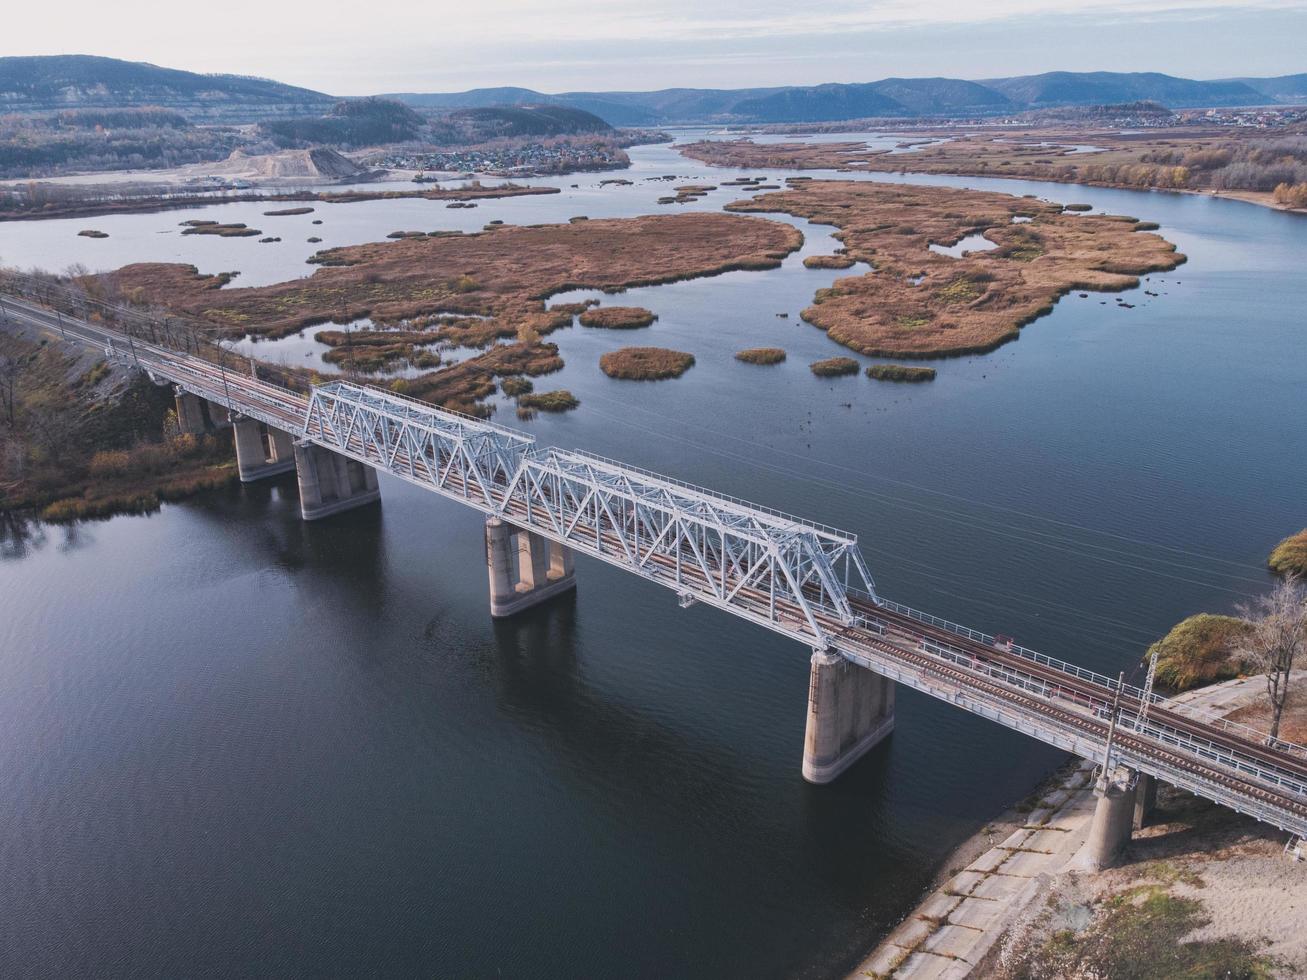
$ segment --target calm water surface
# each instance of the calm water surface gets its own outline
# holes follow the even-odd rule
[[[799,778],[809,651],[708,608],[678,609],[673,595],[590,560],[578,560],[578,593],[504,623],[488,619],[480,520],[473,512],[382,476],[383,505],[311,525],[299,521],[293,478],[210,494],[148,516],[61,527],[7,527],[0,557],[0,975],[824,976],[839,972],[911,907],[948,851],[1060,761],[1058,752],[908,691],[900,692],[896,734],[833,786],[813,788]],[[831,249],[822,228],[780,269],[641,289],[605,301],[648,305],[661,319],[636,334],[576,328],[555,333],[568,367],[538,387],[568,387],[583,400],[579,411],[526,424],[542,441],[590,449],[857,532],[882,593],[1104,671],[1134,670],[1143,646],[1185,613],[1227,606],[1265,585],[1264,556],[1277,539],[1307,523],[1304,399],[1307,220],[1229,201],[1009,181],[903,178],[1035,194],[1158,221],[1191,261],[1128,297],[1134,310],[1073,295],[996,354],[940,362],[937,382],[915,387],[811,376],[808,361],[845,352],[796,316],[833,273],[802,269],[801,256]],[[187,212],[0,225],[0,257],[23,266],[181,259],[255,284],[308,273],[309,233],[331,245],[376,239],[391,231],[649,212],[668,186],[645,176],[728,179],[656,146],[634,152],[633,188],[598,188],[599,174],[551,180],[566,193],[451,211],[429,201],[331,206],[304,218],[261,218],[259,205],[221,205],[203,216],[250,222],[283,243],[179,237]],[[596,369],[599,353],[633,341],[692,351],[699,363],[680,380],[653,384],[610,381]],[[772,369],[736,363],[735,349],[783,345],[791,359]],[[740,195],[731,187],[689,207],[716,208]],[[102,227],[110,240],[77,239],[79,227]]]

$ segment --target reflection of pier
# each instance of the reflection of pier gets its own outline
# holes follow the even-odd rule
[[[579,551],[674,591],[682,606],[704,602],[803,643],[812,652],[803,775],[812,782],[829,782],[893,731],[895,681],[1099,763],[1098,810],[1084,860],[1095,867],[1110,863],[1135,826],[1148,818],[1157,778],[1301,836],[1307,835],[1307,749],[1202,714],[1120,682],[889,601],[878,595],[854,536],[580,451],[540,446],[526,433],[440,409],[381,389],[334,381],[300,393],[138,337],[7,300],[11,314],[105,349],[176,389],[178,420],[184,432],[231,425],[242,482],[296,469],[303,519],[316,520],[379,501],[378,469],[485,514],[491,615],[507,617],[574,588],[573,555]]]

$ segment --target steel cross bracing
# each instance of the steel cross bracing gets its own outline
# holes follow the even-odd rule
[[[322,385],[306,396],[200,358],[127,338],[106,327],[64,318],[58,325],[76,337],[185,390],[441,494],[677,591],[683,603],[703,601],[859,664],[920,691],[1097,762],[1129,766],[1301,836],[1307,836],[1307,749],[1216,718],[1203,717],[1126,684],[1112,760],[1104,760],[1106,723],[1117,681],[879,597],[853,536],[583,452],[537,447],[532,437],[495,424],[450,412],[386,391],[343,382]],[[25,303],[17,315],[41,325],[55,327],[54,315]]]
[[[684,599],[726,608],[810,645],[825,645],[828,640],[821,616],[847,626],[855,621],[845,587],[872,594],[875,586],[865,567],[855,537],[593,455],[551,448],[536,449],[534,438],[502,426],[461,415],[391,393],[346,382],[335,382],[314,388],[301,432],[304,438],[447,496],[673,589]]]
[[[850,586],[872,594],[875,588],[853,536],[584,452],[546,448],[526,454],[499,512],[503,518],[677,591],[684,603],[699,601],[723,608],[810,645],[824,646],[830,641],[822,619],[848,626],[856,620],[845,591]]]

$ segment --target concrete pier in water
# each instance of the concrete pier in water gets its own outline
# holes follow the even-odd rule
[[[856,665],[837,653],[819,650],[812,655],[802,775],[809,782],[820,784],[831,782],[858,759],[892,732],[894,723],[894,683],[870,670]]]
[[[374,468],[311,443],[296,441],[293,446],[293,457],[299,484],[302,518],[307,521],[319,519],[380,500],[380,494],[376,474]]]
[[[287,472],[296,466],[292,436],[287,433],[245,416],[237,414],[232,417],[238,474],[241,482],[250,482]]]
[[[489,579],[491,616],[498,618],[510,616],[575,587],[574,558],[571,549],[535,533],[517,528],[496,518],[486,520],[486,550]]]

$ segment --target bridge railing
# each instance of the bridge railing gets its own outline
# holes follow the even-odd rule
[[[1079,666],[1012,643],[1002,646],[1004,650],[1035,663],[1052,668],[1098,685],[1109,691],[1115,691],[1119,685],[1123,693],[1142,703],[1147,699],[1148,703],[1191,717],[1213,727],[1257,744],[1307,760],[1307,746],[1272,737],[1268,733],[1240,723],[1230,721],[1216,714],[1182,702],[1177,702],[1154,692],[1146,695],[1143,689]],[[997,646],[997,637],[940,618],[882,597],[879,604],[897,613],[965,638],[990,646]]]

